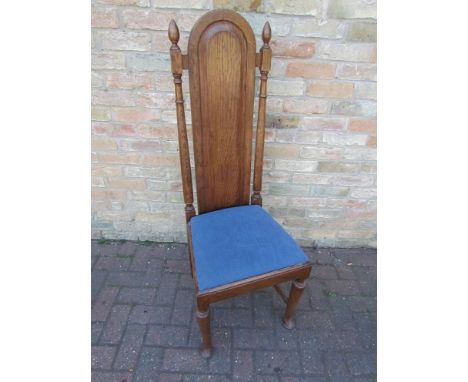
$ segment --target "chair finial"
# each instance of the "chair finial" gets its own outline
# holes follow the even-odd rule
[[[168,36],[173,45],[177,45],[180,36],[178,27],[174,19],[171,19],[168,30]]]
[[[269,22],[267,21],[264,26],[263,29],[262,34],[262,38],[265,45],[268,45],[271,38],[271,28]]]

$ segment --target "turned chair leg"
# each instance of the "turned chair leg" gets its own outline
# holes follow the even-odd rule
[[[212,353],[211,334],[210,321],[209,306],[208,304],[204,304],[197,302],[197,309],[196,314],[197,320],[199,325],[202,338],[201,354],[203,358],[209,358]]]
[[[287,329],[293,329],[295,325],[292,318],[294,311],[305,288],[305,279],[297,279],[292,282],[291,288],[283,321],[283,326]]]

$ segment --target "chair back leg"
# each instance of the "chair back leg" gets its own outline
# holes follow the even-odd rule
[[[197,301],[197,308],[196,315],[202,337],[201,354],[203,358],[208,358],[212,355],[211,331],[209,305],[201,303],[200,301]]]
[[[283,320],[283,326],[287,329],[293,329],[295,325],[292,317],[296,307],[303,292],[305,288],[305,279],[297,279],[292,282],[289,296],[285,313]]]

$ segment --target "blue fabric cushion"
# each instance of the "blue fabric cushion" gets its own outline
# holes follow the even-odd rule
[[[192,237],[192,246],[198,285],[200,291],[291,266],[304,263],[308,260],[299,246],[277,222],[260,206],[254,205],[229,208],[207,213],[193,217],[190,222]]]

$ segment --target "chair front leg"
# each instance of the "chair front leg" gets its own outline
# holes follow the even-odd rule
[[[294,311],[305,288],[305,279],[295,279],[292,283],[289,296],[285,313],[283,320],[283,326],[287,329],[293,329],[295,325],[292,318]]]
[[[196,314],[197,320],[199,325],[202,338],[201,354],[203,358],[208,358],[211,356],[212,352],[211,335],[210,320],[209,305],[197,299],[197,309]]]

